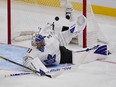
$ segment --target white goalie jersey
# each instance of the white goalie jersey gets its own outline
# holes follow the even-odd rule
[[[44,50],[45,48],[44,52],[39,51],[35,46],[33,46],[27,50],[27,52],[24,58],[24,65],[25,65],[27,66],[35,69],[35,66],[34,64],[37,64],[40,62],[41,64],[41,61],[44,65],[48,66],[46,65],[58,65],[60,62],[61,55],[60,50],[60,46],[64,46],[68,45],[74,36],[76,27],[76,24],[72,25],[70,28],[69,26],[69,30],[61,32],[58,33],[53,35],[49,35],[45,36],[45,45]],[[81,29],[78,30],[80,31],[75,33],[81,33],[79,32],[83,31],[84,28],[81,28]],[[32,67],[33,65],[34,65],[34,67]],[[41,65],[36,65],[39,66]],[[84,25],[85,27],[85,24]]]
[[[58,65],[60,63],[61,53],[60,55],[60,50],[59,46],[64,46],[70,43],[71,39],[72,39],[73,33],[72,33],[68,30],[63,32],[62,32],[58,34],[51,36],[47,36],[43,39],[45,39],[45,46],[44,50],[45,48],[44,52],[39,51],[35,46],[33,46],[27,50],[27,52],[24,58],[24,65],[25,65],[31,68],[38,70],[38,69],[31,67],[34,65],[35,68],[35,64],[40,64],[38,65],[36,66],[39,68],[40,70],[40,68],[45,71],[47,70],[43,69],[43,67],[46,68],[44,67],[50,65]],[[42,63],[44,64],[42,65],[41,63]],[[42,67],[40,67],[41,65]],[[43,65],[46,65],[44,66]]]

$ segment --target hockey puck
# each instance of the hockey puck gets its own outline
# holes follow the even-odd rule
[[[59,19],[58,15],[57,17],[56,15],[55,20],[58,21]]]

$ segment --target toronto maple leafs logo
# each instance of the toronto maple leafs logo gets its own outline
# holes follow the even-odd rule
[[[47,60],[44,60],[44,62],[48,65],[52,64],[56,62],[56,54],[52,56],[51,54],[48,54]]]

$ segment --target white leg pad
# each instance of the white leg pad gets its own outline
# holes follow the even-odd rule
[[[84,52],[78,53],[74,52],[73,55],[73,64],[75,64],[79,65],[83,63],[88,63],[96,60],[97,59],[97,55],[94,54],[89,52]]]

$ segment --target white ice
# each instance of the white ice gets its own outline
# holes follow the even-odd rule
[[[116,38],[116,18],[114,17],[99,15],[95,15],[97,21],[104,34],[110,43],[110,48],[112,48],[112,53],[106,60],[102,61],[97,61],[86,64],[83,64],[78,67],[75,71],[69,72],[65,72],[56,78],[51,79],[44,76],[45,77],[39,77],[35,75],[30,75],[20,76],[14,77],[0,78],[0,87],[116,87]],[[7,36],[6,30],[7,28],[7,24],[6,20],[7,18],[6,11],[6,7],[4,3],[0,2],[0,43],[6,43],[6,41],[7,41],[5,37]],[[11,73],[14,71],[8,71],[0,70],[0,74]],[[79,47],[73,45],[69,45],[69,48],[74,49],[74,50]],[[21,43],[24,44],[26,43]]]

